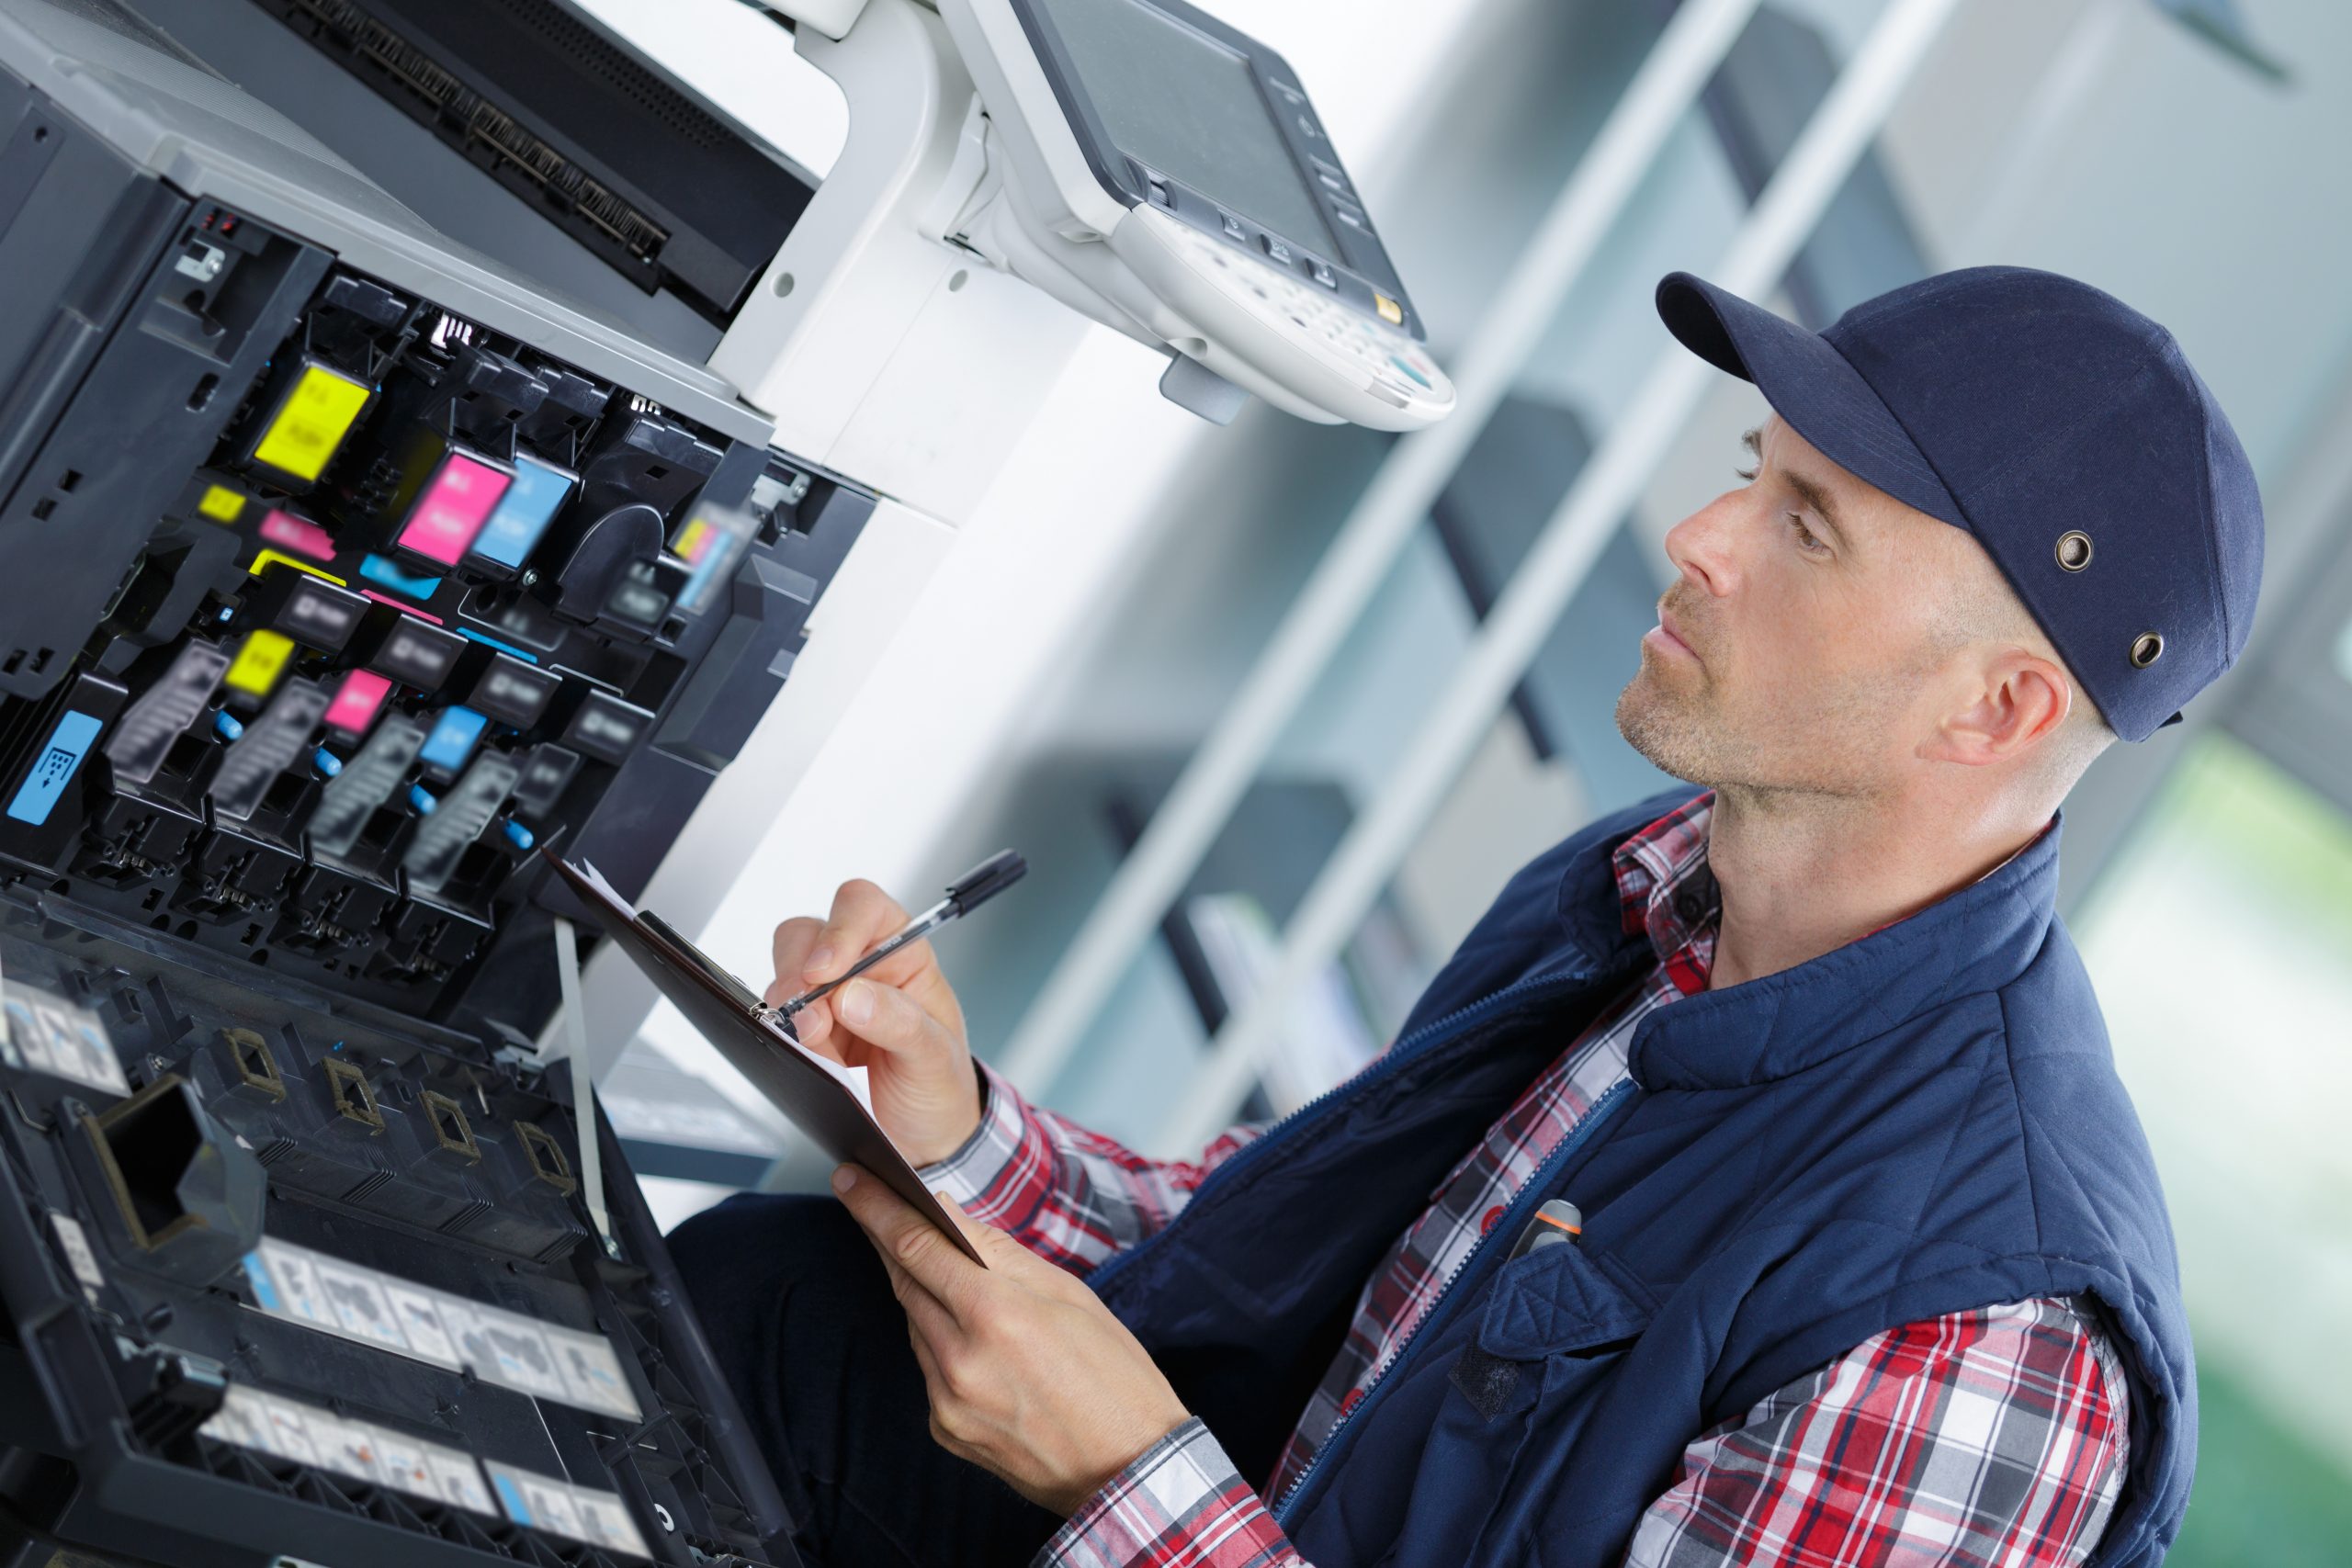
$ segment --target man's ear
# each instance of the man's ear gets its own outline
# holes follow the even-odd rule
[[[2017,760],[2055,732],[2068,717],[2073,698],[2072,682],[2062,667],[2022,649],[2008,649],[1986,660],[1972,697],[1964,705],[1947,715],[1920,752],[1921,758],[1975,767]]]

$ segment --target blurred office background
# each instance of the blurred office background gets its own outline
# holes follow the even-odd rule
[[[1739,433],[1762,416],[1753,389],[1712,374],[1679,389],[1656,378],[1675,350],[1648,303],[1662,272],[1759,265],[1776,220],[1794,222],[1773,306],[1811,325],[1920,274],[1991,261],[2047,266],[2098,284],[2169,325],[2230,412],[2263,480],[2270,529],[2262,614],[2241,667],[2155,739],[2103,757],[2067,807],[2065,903],[2168,1185],[2200,1351],[2204,1460],[2177,1564],[2352,1562],[2352,6],[2313,0],[1202,0],[1286,53],[1316,96],[1472,412],[1408,442],[1253,410],[1215,430],[1159,400],[1150,355],[1105,332],[1091,336],[873,679],[877,691],[804,779],[704,941],[726,963],[763,976],[775,920],[823,908],[836,882],[871,875],[914,906],[994,848],[1024,850],[1030,882],[937,943],[967,1008],[974,1046],[1040,1099],[1151,1151],[1171,1152],[1225,1115],[1283,1113],[1384,1046],[1419,988],[1512,868],[1582,822],[1667,784],[1620,741],[1609,716],[1668,572],[1663,532],[1731,481]],[[812,1184],[822,1172],[671,1013],[653,1015],[605,1086],[656,1202],[675,1218],[740,1186]],[[776,31],[726,0],[595,0],[594,8],[816,169],[840,147],[841,107]],[[1852,161],[1791,158],[1826,103],[1860,130]]]

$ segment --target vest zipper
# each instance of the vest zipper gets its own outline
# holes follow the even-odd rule
[[[1392,1372],[1425,1342],[1442,1310],[1451,1303],[1453,1287],[1483,1255],[1492,1236],[1518,1235],[1517,1221],[1555,1167],[1587,1142],[1636,1087],[1629,1077],[1621,1077],[1595,1102],[1582,1122],[1540,1162],[1493,1227],[1484,1233],[1452,1270],[1406,1333],[1403,1342],[1386,1362],[1375,1369],[1352,1409],[1340,1414],[1308,1464],[1275,1501],[1272,1510],[1277,1524],[1288,1531],[1288,1512],[1309,1481],[1341,1445],[1341,1434],[1373,1406]]]
[[[1361,1092],[1402,1067],[1407,1061],[1501,1010],[1505,1002],[1531,1000],[1547,990],[1568,988],[1590,978],[1589,971],[1518,982],[1430,1021],[1399,1041],[1372,1065],[1277,1120],[1255,1139],[1233,1154],[1196,1189],[1170,1224],[1104,1262],[1088,1276],[1088,1284],[1097,1292],[1181,1225],[1199,1206],[1201,1198],[1225,1185],[1265,1153],[1283,1134],[1343,1095]]]

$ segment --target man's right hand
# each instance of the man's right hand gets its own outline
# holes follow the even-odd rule
[[[919,1168],[944,1160],[968,1140],[978,1125],[981,1105],[960,1007],[927,941],[914,943],[795,1015],[791,1026],[805,1046],[847,1066],[867,1067],[876,1118],[909,1160]],[[794,918],[777,926],[772,941],[775,976],[763,996],[770,1007],[836,977],[908,922],[909,913],[872,882],[854,879],[838,889],[829,919]]]

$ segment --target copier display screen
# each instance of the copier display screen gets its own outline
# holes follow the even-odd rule
[[[1329,254],[1337,248],[1245,58],[1142,0],[1042,0],[1087,97],[1120,152],[1286,238]]]

